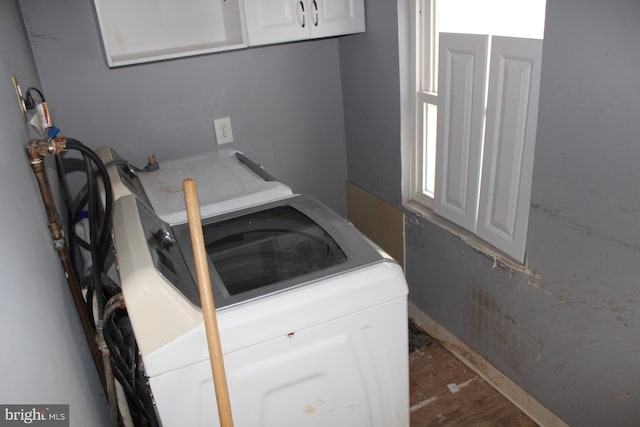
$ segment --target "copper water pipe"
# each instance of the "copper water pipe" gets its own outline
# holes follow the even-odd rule
[[[95,330],[86,309],[79,282],[72,264],[67,243],[64,237],[62,225],[57,209],[44,164],[44,156],[51,154],[55,155],[65,150],[66,138],[57,138],[49,141],[33,140],[28,144],[27,151],[31,166],[37,181],[47,217],[48,225],[54,245],[62,264],[73,300],[95,365],[104,390],[107,391],[107,386],[104,369],[95,340]]]

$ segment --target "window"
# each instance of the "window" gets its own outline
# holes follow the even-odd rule
[[[409,28],[408,35],[400,34],[400,41],[407,40],[410,48],[406,61],[410,65],[400,73],[408,82],[405,96],[411,100],[403,104],[404,147],[410,154],[404,156],[405,200],[434,212],[441,217],[462,227],[518,261],[523,262],[529,209],[537,115],[545,0],[493,0],[482,2],[471,0],[400,0],[399,5],[399,32]]]

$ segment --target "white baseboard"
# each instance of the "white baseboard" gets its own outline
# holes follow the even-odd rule
[[[535,422],[541,426],[556,427],[569,427],[567,424],[489,363],[450,332],[417,307],[416,305],[409,301],[408,306],[409,316],[431,336],[439,341],[455,356],[526,414]]]

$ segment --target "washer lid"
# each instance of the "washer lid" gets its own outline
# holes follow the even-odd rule
[[[382,261],[386,255],[380,252],[351,225],[317,200],[307,195],[298,195],[290,198],[202,220],[202,225],[214,296],[217,308],[231,306],[291,289],[368,265]],[[195,283],[195,271],[188,224],[172,226],[172,232],[184,258],[185,266],[191,272],[192,280],[176,280],[177,288],[196,305],[200,304]]]
[[[140,174],[139,176],[153,209],[161,219],[171,224],[181,224],[187,221],[183,189],[183,180],[190,178],[196,181],[202,218],[204,218],[292,196],[292,191],[288,186],[276,181],[261,167],[236,150],[224,149],[193,156],[160,163],[160,168],[156,171]]]

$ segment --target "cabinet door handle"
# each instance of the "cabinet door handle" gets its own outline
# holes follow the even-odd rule
[[[314,26],[318,26],[319,19],[318,8],[316,0],[313,0],[314,14]]]
[[[299,1],[300,11],[301,9],[302,22],[301,24],[302,28],[305,28],[306,24],[306,15],[304,6],[303,1]]]

